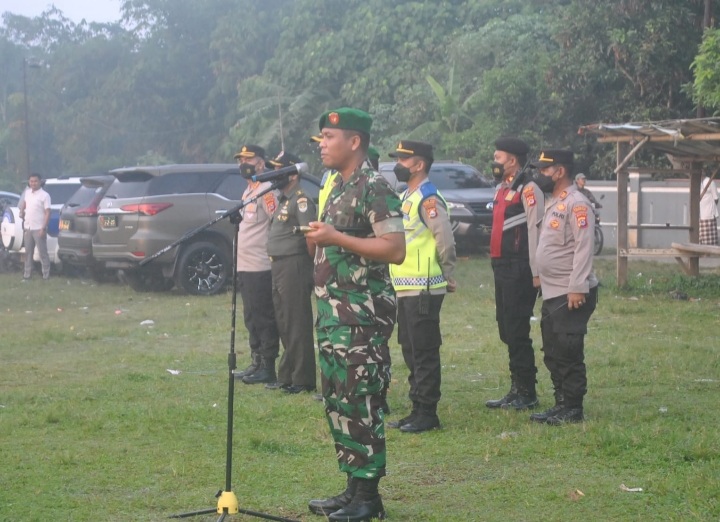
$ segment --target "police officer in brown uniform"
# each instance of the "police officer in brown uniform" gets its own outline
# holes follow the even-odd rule
[[[555,393],[555,405],[547,411],[530,415],[531,420],[552,425],[583,421],[583,399],[587,390],[586,368],[584,361],[584,337],[587,332],[587,323],[596,306],[598,282],[593,272],[594,216],[592,205],[573,183],[572,174],[574,159],[572,151],[563,149],[549,149],[543,151],[534,165],[540,172],[537,181],[546,192],[553,192],[542,223],[536,258],[539,272],[543,298],[541,327],[543,342],[544,362],[550,373]]]
[[[284,349],[278,368],[277,382],[265,384],[267,389],[279,389],[290,394],[316,390],[316,373],[311,295],[314,289],[313,274],[314,243],[308,241],[297,227],[306,226],[317,217],[316,203],[299,188],[300,175],[291,175],[279,198],[278,206],[271,219],[267,248],[271,260],[272,292],[276,321]],[[300,163],[300,158],[288,152],[283,152],[268,163],[277,169]]]
[[[509,408],[520,410],[535,408],[538,403],[535,384],[537,371],[530,330],[530,322],[540,283],[535,258],[535,254],[538,238],[538,226],[542,219],[544,206],[544,194],[533,181],[520,174],[530,148],[525,142],[517,138],[503,137],[495,142],[493,170],[500,182],[497,186],[493,204],[493,222],[491,235],[490,254],[495,286],[496,317],[500,339],[508,348],[511,383],[510,391],[502,398],[485,402],[488,408]]]
[[[238,284],[243,304],[243,313],[245,325],[248,331],[251,351],[251,364],[243,371],[235,371],[235,377],[240,378],[247,384],[276,382],[275,361],[279,352],[279,340],[272,298],[272,281],[269,258],[267,252],[267,242],[270,219],[277,207],[277,199],[276,190],[264,194],[246,205],[241,211],[242,219],[239,226],[238,239],[237,270]],[[242,196],[243,202],[252,199],[271,185],[267,182],[253,182],[251,176],[262,173],[265,169],[265,150],[257,145],[244,145],[235,157],[238,162],[241,174],[249,183]]]

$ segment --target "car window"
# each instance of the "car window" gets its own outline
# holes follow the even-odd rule
[[[145,195],[149,182],[153,178],[149,173],[135,171],[137,172],[125,172],[115,174],[116,178],[106,193],[105,197],[110,198],[117,198],[119,199],[141,197]]]
[[[47,183],[42,187],[50,196],[52,205],[63,204],[77,191],[80,186],[80,183],[69,183],[55,184]]]
[[[180,172],[176,173],[171,173],[154,178],[150,181],[147,193],[148,196],[176,194],[189,194],[213,192],[218,184],[225,175],[223,172]]]
[[[492,188],[492,185],[477,171],[473,168],[466,165],[443,165],[437,166],[433,165],[428,176],[435,186],[440,190],[468,189],[469,188]]]
[[[91,187],[82,185],[70,198],[67,202],[67,206],[74,207],[81,206],[85,206],[91,203],[93,199],[96,194],[102,191],[102,187]]]
[[[240,200],[244,191],[247,186],[247,181],[240,175],[228,174],[217,187],[214,192],[230,200]]]

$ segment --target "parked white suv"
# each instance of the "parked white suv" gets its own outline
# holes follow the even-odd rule
[[[61,263],[58,253],[58,243],[57,238],[59,231],[59,219],[60,211],[64,205],[81,186],[80,177],[70,177],[66,178],[51,178],[44,180],[43,189],[50,194],[51,202],[51,215],[48,227],[47,247],[49,256],[52,263],[59,267]],[[19,255],[24,254],[22,220],[19,216],[19,208],[15,206],[6,208],[3,213],[0,231],[3,247],[12,255]],[[34,261],[40,261],[37,248],[34,253]]]

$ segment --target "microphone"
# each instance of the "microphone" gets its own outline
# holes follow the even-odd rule
[[[298,175],[308,174],[309,171],[307,163],[302,162],[275,170],[251,176],[252,181],[258,182],[275,181],[293,175],[300,174]]]

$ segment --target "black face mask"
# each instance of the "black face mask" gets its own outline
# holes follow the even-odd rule
[[[411,176],[410,168],[404,166],[400,163],[396,163],[393,169],[395,175],[398,181],[403,182],[408,182]]]
[[[493,179],[498,183],[503,180],[504,172],[504,165],[498,162],[493,161],[491,165]]]
[[[255,165],[247,163],[241,163],[239,167],[241,175],[246,179],[250,179],[254,175],[256,174],[256,170]]]
[[[540,173],[541,172],[536,172],[535,177],[534,175],[533,180],[538,187],[545,193],[552,193],[554,189],[555,183],[550,176],[546,176]]]

